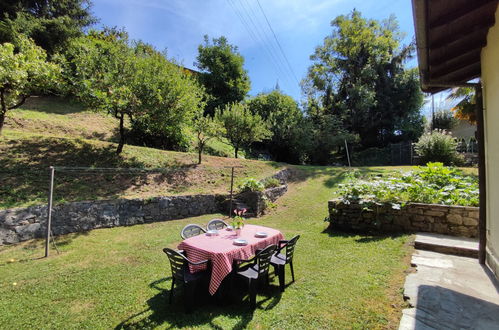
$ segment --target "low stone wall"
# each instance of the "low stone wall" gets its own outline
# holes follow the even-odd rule
[[[59,235],[77,232],[83,232],[93,229],[119,226],[123,226],[178,219],[206,214],[219,213],[228,213],[228,195],[191,195],[158,197],[143,199],[126,199],[89,201],[60,204],[53,207],[52,226],[53,235]],[[47,209],[46,205],[0,210],[0,245],[11,244],[35,238],[44,237],[46,231]],[[265,207],[265,198],[274,201],[288,190],[286,184],[254,195],[254,202],[249,206],[255,208],[254,212],[256,216],[260,215]],[[285,183],[291,174],[290,170],[284,169],[272,176]]]
[[[403,207],[399,210],[393,209],[390,204],[379,206],[371,211],[363,210],[363,205],[356,203],[346,204],[339,200],[331,200],[329,203],[329,210],[330,228],[344,230],[372,231],[389,232],[429,232],[449,235],[475,238],[478,234],[478,227],[479,207],[450,206],[433,204],[411,203]]]
[[[65,203],[53,207],[52,230],[54,235],[58,235],[76,232],[82,232],[97,228],[124,226],[177,219],[205,214],[223,212],[222,205],[228,196],[222,195],[188,195],[186,196],[178,196],[160,197],[145,199],[129,199],[105,200]],[[47,206],[32,206],[34,207],[9,209],[0,211],[0,245],[14,243],[44,236],[46,230]]]
[[[237,199],[242,200],[248,207],[254,215],[258,217],[263,214],[267,206],[268,201],[274,202],[276,200],[287,192],[287,185],[280,185],[282,186],[267,189],[262,192],[245,192],[237,195]]]

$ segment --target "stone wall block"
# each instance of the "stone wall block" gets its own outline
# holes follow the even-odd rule
[[[462,217],[460,214],[456,213],[449,213],[446,218],[448,222],[452,224],[461,225],[463,222]]]

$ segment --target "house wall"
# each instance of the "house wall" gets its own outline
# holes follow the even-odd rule
[[[482,49],[481,57],[482,73],[482,81],[484,90],[485,144],[486,169],[487,209],[487,264],[499,279],[499,59],[499,10],[496,10],[495,18],[496,24],[490,28],[487,38],[487,46]]]

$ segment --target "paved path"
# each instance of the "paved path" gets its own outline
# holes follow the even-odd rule
[[[416,268],[416,272],[408,275],[404,288],[404,295],[413,308],[405,309],[398,329],[421,329],[499,329],[499,290],[497,282],[493,279],[493,275],[482,267],[476,259],[420,250],[416,250],[412,258],[412,263]]]

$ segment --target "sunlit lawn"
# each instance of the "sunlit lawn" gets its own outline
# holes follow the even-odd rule
[[[182,327],[203,328],[273,328],[277,329],[320,328],[396,328],[404,302],[401,293],[405,270],[409,267],[407,258],[409,251],[407,235],[378,237],[326,232],[327,200],[333,197],[337,183],[343,179],[345,169],[313,167],[305,170],[308,176],[291,184],[288,193],[277,202],[277,207],[264,217],[247,221],[279,229],[288,237],[300,234],[295,257],[296,282],[290,285],[281,296],[278,292],[277,277],[272,283],[270,291],[259,293],[256,310],[250,311],[247,301],[207,303],[191,314],[184,314],[182,307],[182,292],[178,290],[174,305],[168,305],[168,291],[171,283],[169,264],[161,249],[168,246],[175,247],[180,241],[179,231],[187,223],[206,224],[213,215],[167,222],[108,229],[95,230],[85,234],[58,237],[59,255],[54,251],[50,259],[35,259],[43,255],[42,241],[29,242],[13,247],[4,247],[0,252],[0,324],[2,329],[40,328],[172,328]],[[287,280],[291,278],[288,268]]]

